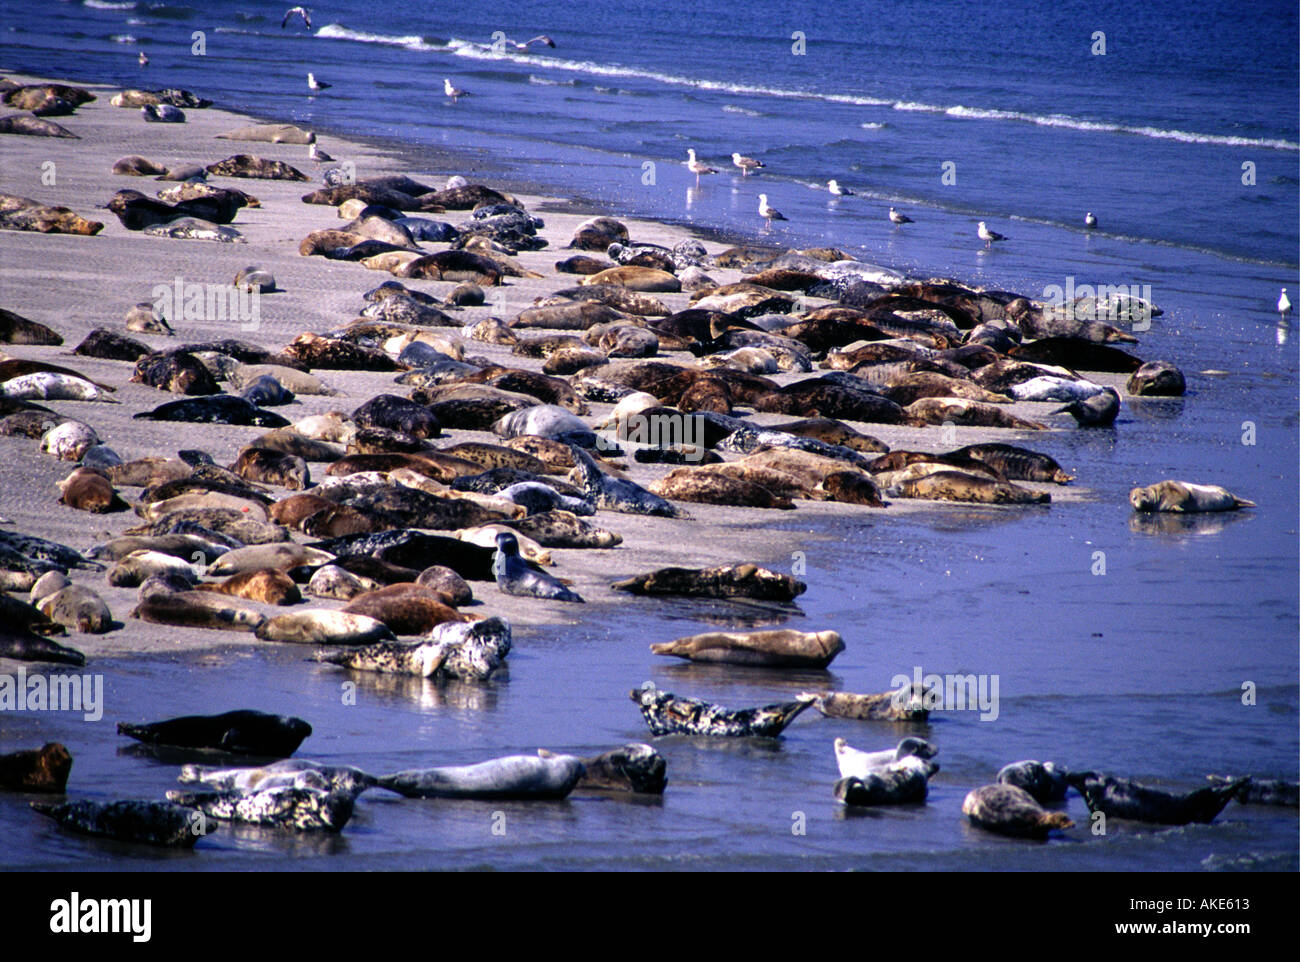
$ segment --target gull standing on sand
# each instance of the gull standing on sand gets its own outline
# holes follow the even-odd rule
[[[1086,213],[1085,220],[1085,228],[1094,229],[1098,226],[1098,220],[1093,212],[1090,211]]]
[[[718,172],[717,169],[711,167],[696,159],[696,151],[692,148],[688,148],[688,160],[685,164],[689,170],[696,174],[697,186],[699,185],[699,178],[701,174],[713,174]]]
[[[767,226],[770,230],[772,220],[788,220],[785,216],[768,204],[766,194],[759,194],[759,213],[767,222]]]
[[[302,18],[307,28],[311,28],[310,10],[301,6],[295,6],[287,11],[284,17],[281,25],[283,30],[286,27],[290,19],[296,15]]]
[[[313,73],[309,72],[307,76],[309,89],[314,92],[330,88],[332,84],[317,81],[314,77]]]
[[[149,60],[145,53],[141,51],[138,57],[138,62],[141,67],[145,67],[149,64]]]
[[[459,97],[466,95],[466,91],[453,86],[448,78],[444,78],[444,89],[445,95],[454,101],[458,101]]]
[[[1006,240],[1006,236],[988,229],[985,222],[981,221],[978,226],[978,235],[980,239],[985,241],[985,249],[989,249],[994,242]]]
[[[324,151],[320,149],[316,143],[312,143],[309,147],[309,159],[319,164],[324,163],[333,162],[334,158]]]
[[[827,190],[832,194],[838,196],[854,196],[853,191],[838,184],[837,180],[832,179],[827,182]]]
[[[900,226],[904,224],[914,222],[913,219],[897,211],[894,207],[890,207],[888,216],[891,222],[896,225]]]
[[[747,176],[751,170],[764,168],[766,166],[762,162],[750,157],[742,156],[737,152],[733,152],[732,157],[733,164],[742,170],[742,176]]]
[[[1277,311],[1279,312],[1282,322],[1286,322],[1287,315],[1290,311],[1292,306],[1287,295],[1287,290],[1284,286],[1281,290],[1277,305]]]

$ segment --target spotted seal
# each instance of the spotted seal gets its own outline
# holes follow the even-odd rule
[[[581,758],[585,771],[575,790],[601,790],[628,791],[639,794],[663,795],[667,782],[666,762],[662,755],[651,746],[643,743],[630,743],[594,756]]]
[[[738,597],[768,601],[789,602],[806,590],[806,584],[789,576],[751,564],[732,564],[700,569],[668,567],[614,583],[611,588],[636,594],[728,598]]]
[[[814,699],[801,696],[794,702],[778,703],[756,708],[732,710],[694,699],[682,698],[657,690],[652,682],[647,681],[638,689],[630,690],[629,697],[639,706],[645,721],[654,735],[683,734],[734,737],[777,737]]]
[[[235,791],[193,791],[169,790],[166,798],[171,802],[201,811],[208,816],[219,820],[258,825],[266,825],[302,831],[340,832],[351,818],[354,808],[354,796],[345,792],[330,792],[295,786],[281,786],[247,793]]]
[[[124,800],[105,803],[86,799],[62,804],[38,802],[30,803],[34,810],[53,819],[65,828],[81,834],[164,847],[192,848],[201,836],[195,827],[201,825],[202,813],[174,803],[143,800]]]
[[[996,780],[998,784],[1010,785],[1026,790],[1039,804],[1045,804],[1063,801],[1069,788],[1068,773],[1051,762],[1042,763],[1034,760],[1027,760],[1010,764],[1004,767],[997,773]]]
[[[211,749],[230,753],[284,758],[290,756],[312,732],[312,725],[297,717],[271,714],[254,710],[236,710],[220,714],[207,716],[195,715],[142,724],[118,723],[117,732],[147,744],[194,749]]]
[[[358,795],[376,784],[375,778],[358,768],[346,765],[331,765],[311,760],[291,758],[277,761],[261,767],[217,768],[188,764],[183,766],[177,780],[186,784],[202,784],[218,790],[248,792],[281,785],[296,784],[301,787],[320,786],[332,790]],[[315,780],[301,779],[302,775],[316,776]]]
[[[522,755],[507,756],[472,765],[400,771],[377,778],[379,786],[407,797],[422,798],[469,798],[503,800],[523,800],[562,799],[572,791],[584,773],[584,766],[576,756],[547,754],[547,757]]]
[[[1064,812],[1048,812],[1025,790],[1012,785],[993,784],[979,787],[968,793],[963,802],[962,811],[972,823],[989,831],[1013,837],[1044,839],[1051,831],[1071,828],[1075,825]]]
[[[112,629],[114,624],[110,610],[102,598],[88,588],[78,585],[69,585],[42,600],[37,607],[53,621],[77,632],[100,634]]]

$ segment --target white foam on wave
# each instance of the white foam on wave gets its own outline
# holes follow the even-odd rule
[[[134,44],[138,42],[136,38],[129,34],[113,34],[108,38],[113,42],[125,44]]]
[[[387,35],[354,30],[332,22],[319,29],[316,34],[317,38],[341,40],[364,43],[383,44],[404,47],[411,50],[434,51],[447,49],[444,45],[428,43],[421,35]]]
[[[129,2],[110,2],[110,0],[84,0],[83,4],[86,8],[105,10],[135,10],[138,4],[132,0]]]
[[[735,105],[728,104],[721,108],[723,112],[738,114],[751,117],[760,117],[762,112],[746,108]]]

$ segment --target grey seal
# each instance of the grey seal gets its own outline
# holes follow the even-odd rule
[[[1045,804],[1063,801],[1069,788],[1068,773],[1051,762],[1042,763],[1034,760],[1027,760],[1010,764],[1004,767],[997,773],[996,780],[998,784],[1012,785],[1028,792],[1038,803]]]
[[[503,757],[472,765],[403,771],[379,777],[378,786],[408,797],[430,798],[527,799],[562,799],[572,791],[584,773],[583,762],[573,755],[540,754],[536,756],[516,755]]]
[[[795,702],[777,703],[756,708],[733,710],[694,699],[682,698],[657,690],[652,682],[647,681],[638,689],[629,692],[629,696],[640,708],[645,721],[655,735],[680,734],[737,737],[776,737],[799,714],[812,704],[815,699],[801,695]]]
[[[1103,812],[1106,816],[1167,825],[1184,825],[1190,823],[1210,823],[1243,788],[1252,782],[1249,776],[1232,780],[1222,785],[1206,787],[1186,793],[1176,794],[1148,787],[1131,780],[1109,776],[1091,771],[1069,774],[1068,781],[1084,798],[1090,812]]]
[[[989,831],[1014,837],[1045,838],[1051,830],[1073,828],[1074,822],[1063,812],[1049,812],[1041,807],[1028,792],[1012,785],[998,784],[982,786],[971,791],[963,800],[962,811],[972,823]]]
[[[211,749],[237,754],[283,757],[291,755],[312,732],[310,724],[300,718],[271,714],[254,710],[238,710],[212,716],[185,716],[147,724],[118,723],[117,732],[147,744],[197,749]]]
[[[493,573],[499,588],[505,593],[513,595],[581,603],[583,599],[550,575],[534,569],[520,556],[517,537],[503,532],[496,535],[497,552],[493,560]]]

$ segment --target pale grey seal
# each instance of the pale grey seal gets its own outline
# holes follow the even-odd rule
[[[581,603],[583,599],[550,575],[530,567],[519,554],[518,540],[514,535],[502,532],[496,536],[497,551],[493,560],[493,573],[499,588],[507,594]]]

